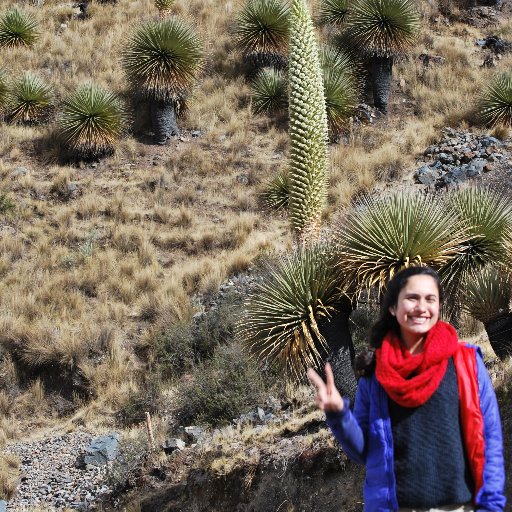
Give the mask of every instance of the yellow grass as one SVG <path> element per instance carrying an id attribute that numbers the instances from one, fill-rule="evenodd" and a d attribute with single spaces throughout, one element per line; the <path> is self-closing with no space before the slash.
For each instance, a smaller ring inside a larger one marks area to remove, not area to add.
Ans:
<path id="1" fill-rule="evenodd" d="M 148 332 L 163 321 L 189 321 L 195 311 L 190 296 L 215 292 L 230 275 L 249 270 L 260 255 L 289 247 L 292 241 L 286 219 L 262 211 L 258 197 L 269 178 L 287 168 L 288 137 L 285 129 L 267 118 L 251 114 L 248 85 L 240 72 L 240 58 L 233 50 L 229 30 L 243 0 L 225 3 L 214 0 L 178 0 L 173 10 L 194 23 L 205 43 L 207 66 L 192 93 L 189 110 L 179 122 L 185 134 L 164 147 L 153 146 L 140 134 L 126 134 L 113 156 L 93 167 L 61 165 L 52 153 L 51 127 L 0 126 L 0 191 L 8 192 L 16 204 L 15 212 L 0 218 L 0 343 L 31 368 L 50 363 L 80 369 L 96 399 L 84 408 L 87 422 L 122 403 L 144 363 L 132 349 L 148 342 Z M 324 214 L 325 221 L 360 194 L 409 179 L 418 155 L 439 136 L 439 129 L 447 124 L 471 126 L 472 119 L 469 107 L 490 72 L 480 68 L 482 57 L 473 47 L 479 31 L 460 27 L 438 26 L 433 31 L 426 22 L 436 8 L 423 6 L 424 32 L 408 61 L 396 65 L 389 117 L 367 125 L 351 124 L 340 145 L 331 145 L 329 205 Z M 119 57 L 125 39 L 139 23 L 159 16 L 152 0 L 120 0 L 117 5 L 91 3 L 89 20 L 73 20 L 71 7 L 55 0 L 47 0 L 41 8 L 26 2 L 22 6 L 40 21 L 41 37 L 33 48 L 4 51 L 2 64 L 13 78 L 30 69 L 46 78 L 61 99 L 89 79 L 129 97 Z M 426 68 L 415 57 L 426 51 L 446 58 L 445 65 Z M 17 378 L 14 362 L 2 365 L 13 383 Z M 510 67 L 511 57 L 505 56 L 499 63 L 500 68 Z M 512 34 L 509 24 L 500 27 L 500 34 Z M 69 183 L 77 183 L 77 193 L 69 194 Z M 201 130 L 199 138 L 191 137 L 188 130 Z M 0 0 L 0 12 L 13 2 Z M 319 39 L 325 39 L 329 31 L 323 30 Z M 0 409 L 7 407 L 0 394 Z"/>

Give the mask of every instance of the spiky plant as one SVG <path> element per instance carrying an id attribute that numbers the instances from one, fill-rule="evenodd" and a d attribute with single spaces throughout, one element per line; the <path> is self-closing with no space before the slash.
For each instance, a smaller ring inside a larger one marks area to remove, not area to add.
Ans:
<path id="1" fill-rule="evenodd" d="M 0 118 L 3 117 L 8 102 L 9 88 L 8 78 L 7 74 L 4 70 L 0 68 Z"/>
<path id="2" fill-rule="evenodd" d="M 34 18 L 29 14 L 21 10 L 15 6 L 10 9 L 0 17 L 0 48 L 11 48 L 21 46 L 31 47 L 39 36 L 38 28 L 38 24 Z"/>
<path id="3" fill-rule="evenodd" d="M 175 0 L 154 0 L 154 3 L 159 12 L 160 18 L 164 18 L 170 14 L 173 6 L 175 2 Z"/>
<path id="4" fill-rule="evenodd" d="M 53 108 L 54 96 L 51 86 L 38 76 L 27 71 L 14 85 L 10 94 L 9 109 L 9 118 L 11 122 L 17 122 L 34 123 L 46 121 Z"/>
<path id="5" fill-rule="evenodd" d="M 328 180 L 327 121 L 322 74 L 312 21 L 305 5 L 305 0 L 293 0 L 290 17 L 289 70 L 289 91 L 290 183 L 289 214 L 292 226 L 299 236 L 312 230 L 314 232 L 320 221 L 322 211 L 326 201 Z"/>
<path id="6" fill-rule="evenodd" d="M 279 172 L 270 180 L 262 194 L 262 202 L 265 207 L 271 210 L 279 211 L 288 207 L 289 195 L 289 187 L 290 187 L 288 175 L 284 172 Z"/>
<path id="7" fill-rule="evenodd" d="M 81 86 L 64 101 L 62 113 L 58 122 L 59 136 L 73 157 L 86 160 L 96 159 L 114 153 L 114 146 L 121 136 L 125 126 L 126 114 L 122 103 L 116 94 L 100 86 L 91 83 L 87 83 Z"/>
<path id="8" fill-rule="evenodd" d="M 461 304 L 462 309 L 478 320 L 484 323 L 491 346 L 498 357 L 502 359 L 512 354 L 512 339 L 510 335 L 512 324 L 512 313 L 510 308 L 512 296 L 512 279 L 510 275 L 497 267 L 490 265 L 470 276 L 463 289 Z"/>
<path id="9" fill-rule="evenodd" d="M 280 69 L 286 66 L 286 54 L 288 46 L 289 26 L 289 8 L 280 0 L 248 0 L 236 18 L 233 34 L 235 47 L 242 53 L 249 67 L 249 74 L 253 74 L 263 67 L 270 66 Z"/>
<path id="10" fill-rule="evenodd" d="M 463 298 L 461 304 L 463 310 L 484 324 L 492 320 L 510 314 L 510 302 L 512 298 L 512 281 L 509 275 L 501 271 L 496 267 L 489 265 L 479 272 L 473 274 L 464 287 L 462 294 Z"/>
<path id="11" fill-rule="evenodd" d="M 512 126 L 512 73 L 508 72 L 496 75 L 491 81 L 486 88 L 479 99 L 478 108 L 479 116 L 484 123 L 492 126 L 497 125 Z"/>
<path id="12" fill-rule="evenodd" d="M 320 48 L 319 56 L 321 65 L 323 69 L 324 89 L 327 119 L 331 138 L 336 138 L 342 128 L 355 110 L 359 102 L 359 96 L 360 84 L 357 76 L 358 66 L 349 55 L 332 46 L 325 46 Z"/>
<path id="13" fill-rule="evenodd" d="M 257 73 L 251 84 L 251 92 L 253 108 L 255 113 L 259 113 L 263 112 L 268 114 L 286 111 L 288 104 L 288 86 L 286 77 L 283 72 L 270 68 L 264 68 Z"/>
<path id="14" fill-rule="evenodd" d="M 386 112 L 391 80 L 393 60 L 406 54 L 416 41 L 420 30 L 420 16 L 414 0 L 355 0 L 351 5 L 342 39 L 346 45 L 368 60 L 372 82 L 374 100 L 375 106 Z"/>
<path id="15" fill-rule="evenodd" d="M 416 265 L 428 265 L 438 269 L 462 251 L 461 244 L 465 242 L 466 235 L 455 214 L 448 209 L 434 196 L 417 193 L 399 191 L 378 197 L 365 197 L 342 219 L 337 227 L 335 237 L 338 249 L 339 263 L 358 284 L 361 290 L 371 290 L 375 288 L 380 292 L 390 278 L 397 272 L 406 267 Z"/>
<path id="16" fill-rule="evenodd" d="M 351 77 L 345 74 L 340 74 L 333 70 L 324 70 L 324 89 L 326 108 L 326 112 L 330 136 L 331 139 L 336 139 L 340 132 L 355 111 L 359 102 L 359 94 L 357 89 L 355 80 Z"/>
<path id="17" fill-rule="evenodd" d="M 152 121 L 158 143 L 164 143 L 171 135 L 179 133 L 176 121 L 177 110 L 203 67 L 204 58 L 203 43 L 195 30 L 178 17 L 173 16 L 163 20 L 143 24 L 127 42 L 122 55 L 123 64 L 131 87 L 151 101 Z"/>
<path id="18" fill-rule="evenodd" d="M 265 276 L 258 284 L 246 301 L 242 319 L 239 324 L 239 334 L 252 354 L 260 360 L 280 364 L 292 378 L 303 380 L 308 366 L 318 366 L 327 348 L 327 344 L 321 332 L 320 324 L 330 318 L 336 311 L 336 307 L 343 295 L 343 278 L 341 270 L 333 264 L 332 254 L 326 246 L 315 245 L 308 248 L 299 248 L 289 254 L 280 257 L 275 263 L 267 265 Z"/>
<path id="19" fill-rule="evenodd" d="M 467 276 L 479 271 L 491 263 L 507 266 L 510 262 L 510 252 L 508 246 L 512 237 L 512 207 L 507 199 L 499 192 L 485 188 L 471 187 L 464 187 L 451 192 L 447 197 L 448 206 L 458 215 L 460 222 L 466 225 L 467 239 L 461 249 L 442 269 L 442 273 L 445 283 L 453 294 L 464 283 L 468 281 Z"/>
<path id="20" fill-rule="evenodd" d="M 317 19 L 320 24 L 329 24 L 338 27 L 342 25 L 345 22 L 349 8 L 348 9 L 349 0 L 321 0 L 320 2 L 318 16 L 317 14 Z"/>

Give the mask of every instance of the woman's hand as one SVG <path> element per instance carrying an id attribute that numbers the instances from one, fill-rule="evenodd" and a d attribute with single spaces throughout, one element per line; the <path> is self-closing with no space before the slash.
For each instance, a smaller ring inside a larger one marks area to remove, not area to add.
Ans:
<path id="1" fill-rule="evenodd" d="M 316 397 L 316 405 L 322 410 L 326 412 L 342 412 L 344 405 L 343 400 L 334 383 L 334 378 L 331 366 L 328 362 L 325 366 L 326 384 L 316 371 L 311 368 L 308 369 L 307 374 L 309 380 L 313 386 L 315 386 L 317 392 Z"/>

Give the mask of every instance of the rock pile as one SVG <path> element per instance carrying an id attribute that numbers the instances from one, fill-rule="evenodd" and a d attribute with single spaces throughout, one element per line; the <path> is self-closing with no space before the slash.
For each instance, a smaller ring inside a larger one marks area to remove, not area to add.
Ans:
<path id="1" fill-rule="evenodd" d="M 456 131 L 450 128 L 444 128 L 442 140 L 436 145 L 431 145 L 425 150 L 424 155 L 430 162 L 416 170 L 415 177 L 418 183 L 431 186 L 440 187 L 457 184 L 492 170 L 496 164 L 501 162 L 505 157 L 502 149 L 503 143 L 495 137 L 487 136 L 481 136 L 468 132 Z"/>
<path id="2" fill-rule="evenodd" d="M 26 507 L 41 504 L 59 509 L 68 508 L 79 510 L 95 510 L 95 504 L 102 496 L 111 491 L 106 484 L 106 477 L 109 465 L 95 466 L 89 464 L 85 465 L 83 461 L 85 454 L 90 454 L 93 435 L 85 432 L 74 432 L 68 434 L 52 437 L 37 441 L 13 443 L 6 448 L 7 452 L 18 455 L 21 462 L 21 480 L 16 497 L 7 504 L 7 511 L 21 510 Z"/>

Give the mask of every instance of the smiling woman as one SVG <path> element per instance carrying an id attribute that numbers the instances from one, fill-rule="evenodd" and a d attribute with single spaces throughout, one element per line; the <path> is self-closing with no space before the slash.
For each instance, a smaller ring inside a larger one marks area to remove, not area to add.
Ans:
<path id="1" fill-rule="evenodd" d="M 308 377 L 317 390 L 316 400 L 318 407 L 326 412 L 328 424 L 345 451 L 354 460 L 368 467 L 364 490 L 365 512 L 390 511 L 503 511 L 505 506 L 503 449 L 499 412 L 493 388 L 478 348 L 459 341 L 454 327 L 439 320 L 442 291 L 437 273 L 428 267 L 411 267 L 397 273 L 387 285 L 380 318 L 373 327 L 370 342 L 376 353 L 371 364 L 359 369 L 364 377 L 360 378 L 353 411 L 349 408 L 349 402 L 336 390 L 330 366 L 326 366 L 326 384 L 313 369 L 308 369 Z"/>

